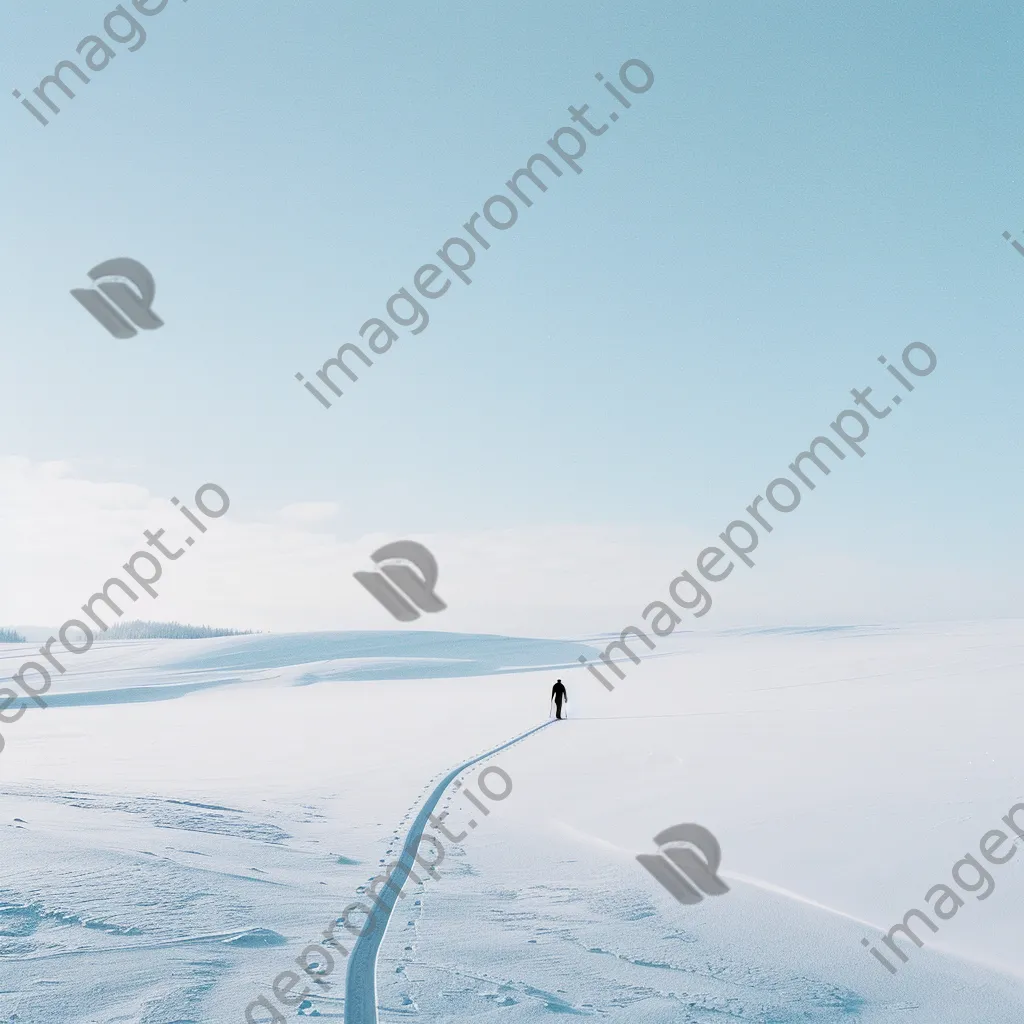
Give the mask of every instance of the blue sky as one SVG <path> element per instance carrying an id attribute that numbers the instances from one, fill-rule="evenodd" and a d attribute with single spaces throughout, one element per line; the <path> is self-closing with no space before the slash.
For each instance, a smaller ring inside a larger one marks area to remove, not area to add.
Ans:
<path id="1" fill-rule="evenodd" d="M 679 4 L 543 4 L 235 5 L 175 0 L 145 23 L 146 44 L 119 55 L 44 129 L 9 96 L 3 117 L 5 405 L 3 454 L 68 462 L 88 480 L 135 484 L 164 497 L 213 479 L 230 490 L 238 516 L 258 520 L 293 502 L 338 502 L 340 537 L 593 524 L 717 534 L 847 404 L 851 387 L 888 386 L 876 359 L 923 340 L 938 353 L 939 367 L 871 436 L 866 459 L 846 462 L 785 526 L 803 548 L 886 561 L 909 578 L 942 562 L 983 590 L 1011 586 L 1019 573 L 1020 447 L 1017 422 L 1024 262 L 1000 236 L 1024 233 L 1019 122 L 1021 12 L 1007 3 L 958 11 L 929 5 Z M 399 289 L 557 128 L 570 123 L 567 105 L 589 103 L 597 120 L 617 107 L 593 74 L 613 79 L 625 59 L 645 60 L 656 82 L 602 137 L 590 139 L 581 176 L 566 173 L 478 258 L 471 287 L 454 282 L 420 335 L 403 337 L 327 412 L 292 379 L 313 372 Z M 6 11 L 1 49 L 8 88 L 28 93 L 115 5 L 63 0 Z M 118 255 L 140 259 L 154 274 L 163 329 L 122 342 L 108 337 L 69 296 L 95 264 Z"/>

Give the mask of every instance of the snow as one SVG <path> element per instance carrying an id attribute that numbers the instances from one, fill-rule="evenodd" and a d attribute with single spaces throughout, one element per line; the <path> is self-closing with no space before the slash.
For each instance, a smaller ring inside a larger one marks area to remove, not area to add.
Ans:
<path id="1" fill-rule="evenodd" d="M 51 705 L 2 728 L 8 745 L 0 756 L 0 830 L 5 854 L 0 882 L 0 1021 L 174 1024 L 243 1021 L 246 1005 L 265 994 L 284 1019 L 344 1019 L 346 960 L 296 1009 L 274 1001 L 270 985 L 398 852 L 430 792 L 453 768 L 545 722 L 554 677 L 567 683 L 570 715 L 477 765 L 439 799 L 453 833 L 479 823 L 422 885 L 408 883 L 379 950 L 376 975 L 380 1021 L 524 1023 L 566 1014 L 619 1022 L 1019 1022 L 1024 1016 L 1024 856 L 988 867 L 996 887 L 985 900 L 958 889 L 965 905 L 917 948 L 892 976 L 860 944 L 875 943 L 939 882 L 952 886 L 951 868 L 1024 796 L 1020 749 L 1022 622 L 973 623 L 674 634 L 609 694 L 575 660 L 608 640 L 560 641 L 421 632 L 260 635 L 203 640 L 110 642 L 73 658 L 53 686 Z M 676 903 L 635 860 L 659 830 L 684 821 L 700 822 L 720 840 L 729 892 L 691 907 Z M 514 790 L 483 818 L 464 794 L 491 763 L 510 774 Z M 0 669 L 7 678 L 35 647 L 3 645 Z"/>

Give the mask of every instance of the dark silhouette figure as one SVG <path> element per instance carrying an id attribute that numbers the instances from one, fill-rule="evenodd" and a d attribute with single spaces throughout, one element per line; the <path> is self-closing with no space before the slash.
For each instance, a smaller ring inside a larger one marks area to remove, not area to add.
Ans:
<path id="1" fill-rule="evenodd" d="M 563 702 L 567 704 L 567 693 L 565 688 L 560 679 L 557 680 L 552 689 L 552 699 L 555 704 L 556 714 L 556 718 L 562 719 L 562 708 Z"/>

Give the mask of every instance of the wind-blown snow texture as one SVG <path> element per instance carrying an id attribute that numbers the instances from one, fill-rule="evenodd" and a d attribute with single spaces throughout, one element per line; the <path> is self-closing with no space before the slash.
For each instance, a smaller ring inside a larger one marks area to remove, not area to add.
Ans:
<path id="1" fill-rule="evenodd" d="M 570 716 L 491 759 L 513 778 L 513 792 L 483 819 L 458 790 L 442 800 L 452 832 L 480 819 L 460 848 L 449 848 L 438 879 L 407 887 L 379 951 L 377 980 L 380 1021 L 525 1023 L 567 1014 L 620 1022 L 1018 1022 L 1024 1018 L 1024 855 L 991 869 L 997 887 L 984 902 L 964 893 L 965 906 L 891 977 L 861 947 L 923 898 L 1024 793 L 1020 750 L 1024 625 L 1005 623 L 678 635 L 609 694 L 575 663 L 582 644 L 412 632 L 270 636 L 99 644 L 54 681 L 54 706 L 2 727 L 8 744 L 0 760 L 0 1022 L 212 1024 L 244 1020 L 244 1009 L 397 854 L 426 797 L 452 768 L 546 720 L 554 676 L 568 684 Z M 730 893 L 687 908 L 674 902 L 635 861 L 657 831 L 680 821 L 698 821 L 719 837 Z M 284 1019 L 345 1019 L 345 963 L 333 975 Z M 0 671 L 8 677 L 32 647 L 16 644 L 1 651 Z"/>

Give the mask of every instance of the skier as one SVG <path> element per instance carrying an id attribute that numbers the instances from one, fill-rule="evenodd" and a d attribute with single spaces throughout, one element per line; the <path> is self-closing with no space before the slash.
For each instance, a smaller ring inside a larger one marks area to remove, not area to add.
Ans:
<path id="1" fill-rule="evenodd" d="M 565 688 L 560 679 L 557 680 L 552 689 L 552 699 L 555 705 L 556 713 L 556 718 L 562 719 L 562 706 L 564 701 L 567 705 L 567 693 Z"/>

